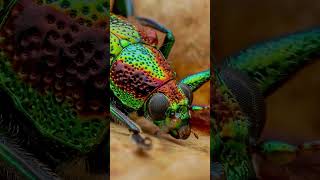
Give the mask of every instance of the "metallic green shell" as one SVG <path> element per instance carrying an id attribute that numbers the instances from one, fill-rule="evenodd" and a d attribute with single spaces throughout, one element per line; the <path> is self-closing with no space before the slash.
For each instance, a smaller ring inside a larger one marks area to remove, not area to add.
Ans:
<path id="1" fill-rule="evenodd" d="M 125 105 L 136 110 L 142 107 L 145 101 L 154 90 L 160 87 L 170 80 L 174 79 L 175 75 L 170 66 L 160 51 L 151 44 L 147 43 L 145 39 L 148 39 L 148 33 L 144 33 L 143 31 L 119 16 L 111 15 L 110 22 L 111 23 L 110 27 L 110 50 L 111 54 L 110 67 L 110 87 L 116 97 Z"/>
<path id="2" fill-rule="evenodd" d="M 111 14 L 110 19 L 110 32 L 111 30 L 110 37 L 110 52 L 112 56 L 113 57 L 117 56 L 121 51 L 122 49 L 131 44 L 137 43 L 141 43 L 141 38 L 139 32 L 138 32 L 136 27 L 131 24 L 123 18 L 120 17 L 113 14 Z M 113 62 L 111 59 L 110 63 L 112 64 Z"/>

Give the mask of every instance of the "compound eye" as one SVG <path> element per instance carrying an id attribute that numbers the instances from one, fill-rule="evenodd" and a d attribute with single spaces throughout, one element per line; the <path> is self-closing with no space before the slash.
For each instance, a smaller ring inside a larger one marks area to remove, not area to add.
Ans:
<path id="1" fill-rule="evenodd" d="M 149 100 L 147 106 L 148 112 L 150 116 L 153 120 L 161 120 L 165 118 L 166 112 L 170 104 L 167 98 L 164 94 L 160 93 L 155 93 Z"/>
<path id="2" fill-rule="evenodd" d="M 185 95 L 188 99 L 189 100 L 189 104 L 191 104 L 193 100 L 193 93 L 191 89 L 185 84 L 181 83 L 180 85 L 179 83 L 179 86 Z"/>

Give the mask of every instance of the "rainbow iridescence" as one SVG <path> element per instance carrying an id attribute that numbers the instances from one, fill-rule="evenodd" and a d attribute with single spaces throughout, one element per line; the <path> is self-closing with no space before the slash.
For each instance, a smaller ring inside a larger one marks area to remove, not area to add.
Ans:
<path id="1" fill-rule="evenodd" d="M 175 74 L 171 69 L 169 64 L 158 49 L 150 42 L 157 42 L 156 36 L 150 31 L 138 26 L 135 26 L 120 17 L 115 15 L 111 15 L 111 29 L 110 50 L 111 54 L 110 81 L 110 87 L 116 97 L 125 105 L 136 110 L 142 107 L 144 103 L 151 93 L 171 80 L 175 78 Z M 176 93 L 181 94 L 178 90 Z"/>

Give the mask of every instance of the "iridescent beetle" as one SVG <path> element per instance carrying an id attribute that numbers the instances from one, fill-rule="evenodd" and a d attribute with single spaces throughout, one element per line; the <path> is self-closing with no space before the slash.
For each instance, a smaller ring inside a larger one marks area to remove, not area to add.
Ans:
<path id="1" fill-rule="evenodd" d="M 1 100 L 0 107 L 0 176 L 4 179 L 56 179 L 54 171 L 63 176 L 70 168 L 66 165 L 81 158 L 85 156 L 85 164 L 90 170 L 98 171 L 105 178 L 108 172 L 108 122 L 106 118 L 109 103 L 107 93 L 107 64 L 109 44 L 108 31 L 109 1 L 105 0 L 10 0 L 1 2 L 0 40 L 0 96 Z M 91 155 L 99 157 L 92 161 L 86 158 Z M 77 179 L 77 173 L 67 175 Z M 82 176 L 88 174 L 84 168 Z M 76 162 L 71 163 L 74 167 Z"/>
<path id="2" fill-rule="evenodd" d="M 177 83 L 175 79 L 175 73 L 171 68 L 167 60 L 169 54 L 174 42 L 174 37 L 171 31 L 156 22 L 146 18 L 136 17 L 140 25 L 134 25 L 124 18 L 111 13 L 110 24 L 110 87 L 115 97 L 110 106 L 112 115 L 118 120 L 127 125 L 130 131 L 137 135 L 140 131 L 137 125 L 121 111 L 139 111 L 164 131 L 168 132 L 172 136 L 178 139 L 187 139 L 192 131 L 189 123 L 190 115 L 190 110 L 192 107 L 192 93 L 210 79 L 210 71 L 208 70 L 190 76 Z M 115 1 L 115 7 L 113 11 L 125 16 L 132 17 L 133 11 L 131 1 Z M 145 28 L 145 25 L 166 34 L 165 39 L 161 47 L 157 49 L 158 41 L 155 31 Z M 139 137 L 136 141 L 143 143 Z M 127 7 L 119 7 L 121 4 Z"/>
<path id="3" fill-rule="evenodd" d="M 265 111 L 264 98 L 269 95 L 282 84 L 295 72 L 303 67 L 312 57 L 320 52 L 320 28 L 293 34 L 286 36 L 245 49 L 238 54 L 227 58 L 224 64 L 216 65 L 213 70 L 211 100 L 212 131 L 211 132 L 211 160 L 212 164 L 211 169 L 213 178 L 218 179 L 223 176 L 227 179 L 233 180 L 254 179 L 259 175 L 259 168 L 254 164 L 253 154 L 257 155 L 265 160 L 271 160 L 282 165 L 286 165 L 294 160 L 302 154 L 310 152 L 319 152 L 320 148 L 320 141 L 309 142 L 298 145 L 289 144 L 285 142 L 273 140 L 264 140 L 260 139 L 265 123 Z"/>

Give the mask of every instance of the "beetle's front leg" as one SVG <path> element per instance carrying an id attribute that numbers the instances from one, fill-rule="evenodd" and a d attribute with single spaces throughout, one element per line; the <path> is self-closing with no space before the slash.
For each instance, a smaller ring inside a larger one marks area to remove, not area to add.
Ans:
<path id="1" fill-rule="evenodd" d="M 206 106 L 192 105 L 191 108 L 192 111 L 200 111 L 207 110 L 211 107 L 210 106 Z"/>
<path id="2" fill-rule="evenodd" d="M 134 122 L 127 116 L 116 107 L 112 104 L 110 104 L 110 108 L 111 116 L 116 120 L 122 122 L 120 123 L 124 123 L 133 134 L 132 133 L 132 138 L 134 141 L 138 146 L 140 148 L 144 150 L 148 150 L 151 149 L 152 146 L 151 139 L 147 137 L 145 138 L 143 138 L 140 134 L 140 129 L 136 123 Z"/>
<path id="3" fill-rule="evenodd" d="M 181 80 L 180 84 L 183 84 L 188 86 L 192 92 L 193 92 L 203 85 L 205 83 L 210 80 L 210 69 L 203 71 L 189 76 Z M 191 108 L 192 111 L 202 111 L 210 108 L 208 107 L 210 106 L 204 106 L 192 105 Z"/>
<path id="4" fill-rule="evenodd" d="M 179 82 L 188 86 L 192 91 L 193 92 L 203 85 L 205 83 L 210 80 L 210 69 L 204 71 L 188 76 Z"/>
<path id="5" fill-rule="evenodd" d="M 313 153 L 319 153 L 320 149 L 320 141 L 316 141 L 308 142 L 298 145 L 292 145 L 285 142 L 277 141 L 266 141 L 259 144 L 258 149 L 260 150 L 259 153 L 265 158 L 272 161 L 272 162 L 280 164 L 287 164 L 294 161 L 295 159 L 304 154 Z"/>
<path id="6" fill-rule="evenodd" d="M 194 112 L 203 111 L 211 109 L 210 108 L 210 106 L 209 105 L 203 106 L 205 105 L 191 105 L 191 106 L 190 110 Z"/>

